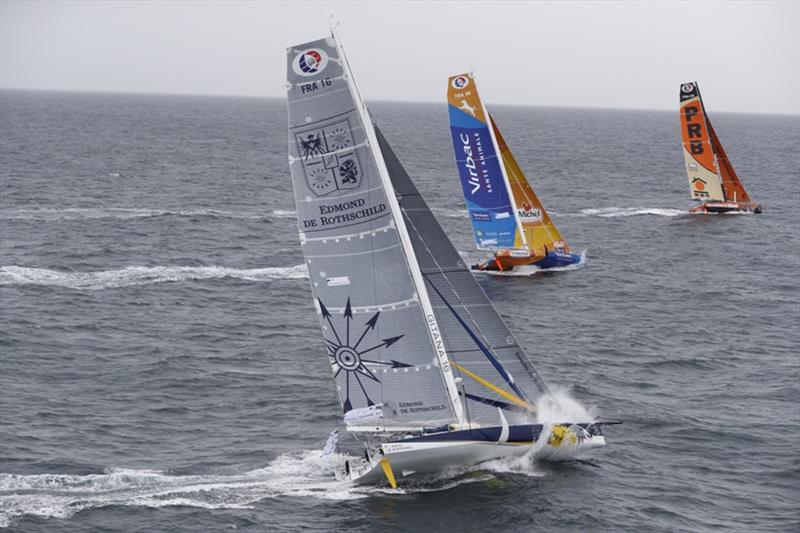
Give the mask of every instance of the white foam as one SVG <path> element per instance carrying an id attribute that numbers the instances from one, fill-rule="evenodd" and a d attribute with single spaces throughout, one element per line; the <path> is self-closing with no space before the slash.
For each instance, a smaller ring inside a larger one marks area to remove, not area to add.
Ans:
<path id="1" fill-rule="evenodd" d="M 0 285 L 39 285 L 65 287 L 74 289 L 97 290 L 166 282 L 172 282 L 226 278 L 232 278 L 258 282 L 283 279 L 300 279 L 308 277 L 307 267 L 303 263 L 289 267 L 270 267 L 251 269 L 239 269 L 216 266 L 190 267 L 184 266 L 130 266 L 112 270 L 89 272 L 65 272 L 53 270 L 12 265 L 0 267 Z"/>
<path id="2" fill-rule="evenodd" d="M 177 505 L 213 509 L 247 508 L 261 499 L 284 496 L 311 496 L 317 498 L 339 500 L 365 498 L 370 488 L 361 493 L 350 483 L 336 481 L 334 476 L 335 456 L 321 457 L 318 449 L 281 455 L 263 468 L 232 475 L 173 475 L 155 470 L 110 469 L 104 474 L 81 475 L 42 474 L 33 475 L 0 474 L 0 527 L 8 527 L 14 518 L 23 515 L 65 518 L 85 509 L 112 506 L 133 506 L 164 507 Z"/>
<path id="3" fill-rule="evenodd" d="M 286 210 L 274 210 L 268 213 L 231 211 L 200 208 L 172 210 L 148 208 L 102 207 L 78 208 L 44 208 L 0 209 L 0 219 L 17 220 L 54 221 L 92 219 L 131 219 L 167 216 L 228 218 L 235 219 L 261 219 L 266 217 L 281 218 L 296 218 L 296 211 Z"/>
<path id="4" fill-rule="evenodd" d="M 468 218 L 469 214 L 468 210 L 464 209 L 435 208 L 432 208 L 432 211 L 445 217 L 454 218 Z"/>
<path id="5" fill-rule="evenodd" d="M 672 217 L 685 215 L 689 212 L 670 208 L 665 208 L 625 207 L 608 207 L 606 208 L 593 208 L 581 210 L 579 216 L 595 216 L 604 218 L 623 217 L 645 215 Z"/>
<path id="6" fill-rule="evenodd" d="M 540 397 L 536 403 L 537 407 L 537 419 L 539 423 L 546 424 L 575 423 L 580 423 L 593 422 L 595 417 L 588 409 L 579 402 L 570 396 L 566 389 L 562 388 L 551 388 L 550 392 Z"/>
<path id="7" fill-rule="evenodd" d="M 411 486 L 394 490 L 381 486 L 359 486 L 347 481 L 336 481 L 334 472 L 340 458 L 335 454 L 321 456 L 319 449 L 284 453 L 264 467 L 238 474 L 177 475 L 155 470 L 119 469 L 111 468 L 102 474 L 81 475 L 43 474 L 28 475 L 0 473 L 0 527 L 8 527 L 14 519 L 23 515 L 32 515 L 44 518 L 66 518 L 85 509 L 113 506 L 143 506 L 157 508 L 177 505 L 210 509 L 231 509 L 252 507 L 254 503 L 264 499 L 282 497 L 310 497 L 328 500 L 352 500 L 366 498 L 373 494 L 425 492 L 447 490 L 462 484 L 491 480 L 491 474 L 472 475 L 455 479 L 443 477 L 420 486 Z"/>

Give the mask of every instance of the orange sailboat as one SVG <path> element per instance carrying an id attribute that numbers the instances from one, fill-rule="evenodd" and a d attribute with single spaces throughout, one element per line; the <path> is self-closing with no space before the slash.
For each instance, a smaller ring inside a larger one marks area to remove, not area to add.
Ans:
<path id="1" fill-rule="evenodd" d="M 744 188 L 718 138 L 705 110 L 697 82 L 682 84 L 680 90 L 680 114 L 683 148 L 692 199 L 703 202 L 689 211 L 692 213 L 761 213 L 761 206 L 753 201 Z"/>
<path id="2" fill-rule="evenodd" d="M 490 259 L 472 268 L 478 270 L 509 273 L 522 266 L 534 266 L 540 269 L 550 269 L 582 264 L 582 255 L 573 253 L 532 188 L 479 95 L 475 78 L 470 72 L 448 78 L 448 104 L 451 132 L 456 162 L 477 248 L 494 253 Z"/>

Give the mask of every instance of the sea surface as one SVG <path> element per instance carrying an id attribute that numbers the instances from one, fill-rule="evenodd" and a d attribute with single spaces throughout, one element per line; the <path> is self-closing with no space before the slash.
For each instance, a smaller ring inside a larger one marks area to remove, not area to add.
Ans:
<path id="1" fill-rule="evenodd" d="M 339 408 L 313 306 L 297 232 L 287 158 L 286 102 L 274 99 L 2 91 L 0 105 L 0 525 L 14 531 L 798 531 L 800 527 L 800 216 L 800 117 L 714 113 L 713 100 L 706 103 L 717 132 L 751 195 L 764 206 L 763 216 L 691 216 L 676 112 L 537 108 L 492 106 L 499 127 L 571 247 L 586 251 L 586 265 L 578 270 L 512 278 L 480 277 L 480 282 L 548 382 L 599 416 L 625 422 L 605 429 L 608 445 L 580 463 L 501 462 L 394 491 L 383 487 L 357 488 L 333 479 L 334 456 L 320 456 L 328 434 L 339 423 Z M 379 124 L 460 252 L 475 255 L 454 165 L 445 104 L 370 103 Z"/>

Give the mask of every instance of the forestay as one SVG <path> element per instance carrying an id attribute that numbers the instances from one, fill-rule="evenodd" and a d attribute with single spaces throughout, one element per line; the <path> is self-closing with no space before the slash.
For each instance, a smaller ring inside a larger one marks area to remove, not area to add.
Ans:
<path id="1" fill-rule="evenodd" d="M 460 419 L 454 408 L 455 388 L 449 396 L 439 361 L 447 361 L 443 351 L 435 351 L 430 325 L 420 301 L 428 296 L 418 292 L 400 234 L 402 220 L 396 220 L 378 169 L 380 152 L 369 144 L 359 100 L 346 76 L 347 68 L 332 37 L 288 48 L 287 52 L 289 139 L 289 160 L 295 196 L 300 239 L 310 275 L 312 289 L 330 364 L 344 412 L 352 423 L 393 428 L 448 423 Z"/>

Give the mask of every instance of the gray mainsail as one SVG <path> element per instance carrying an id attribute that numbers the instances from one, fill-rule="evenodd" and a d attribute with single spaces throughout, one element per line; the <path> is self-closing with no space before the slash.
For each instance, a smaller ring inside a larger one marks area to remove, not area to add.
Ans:
<path id="1" fill-rule="evenodd" d="M 463 420 L 462 409 L 433 312 L 414 257 L 402 218 L 394 194 L 387 196 L 384 163 L 370 124 L 364 124 L 365 109 L 338 44 L 333 37 L 287 48 L 289 143 L 289 163 L 294 189 L 300 238 L 311 280 L 311 285 L 328 355 L 344 413 L 358 413 L 366 425 L 395 428 L 448 423 Z"/>
<path id="2" fill-rule="evenodd" d="M 538 374 L 525 353 L 468 269 L 430 210 L 380 130 L 376 127 L 379 142 L 411 239 L 442 333 L 450 362 L 461 379 L 460 393 L 467 399 L 466 408 L 469 421 L 496 425 L 498 420 L 497 407 L 502 408 L 513 422 L 521 422 L 534 416 L 536 406 L 531 403 L 547 390 L 547 386 Z"/>

